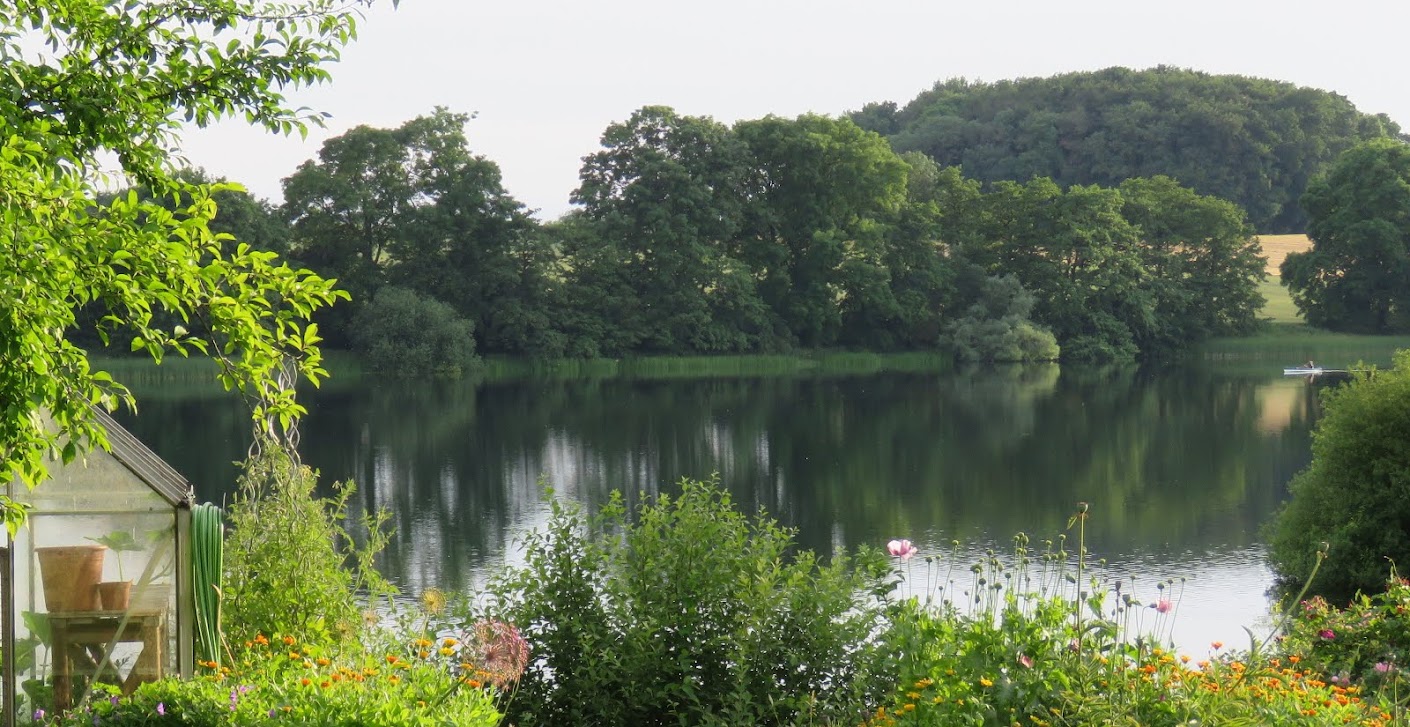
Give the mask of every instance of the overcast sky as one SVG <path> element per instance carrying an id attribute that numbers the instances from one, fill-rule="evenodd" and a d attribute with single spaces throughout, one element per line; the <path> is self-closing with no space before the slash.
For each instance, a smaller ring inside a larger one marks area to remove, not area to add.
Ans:
<path id="1" fill-rule="evenodd" d="M 188 134 L 184 150 L 191 163 L 246 185 L 254 195 L 280 201 L 281 180 L 317 153 L 323 140 L 356 126 L 394 127 L 439 105 L 479 116 L 466 129 L 472 150 L 500 164 L 508 191 L 546 220 L 566 212 L 582 158 L 594 150 L 604 127 L 643 106 L 659 104 L 726 122 L 769 115 L 838 114 L 874 101 L 906 102 L 939 80 L 957 77 L 988 81 L 1121 66 L 1145 68 L 1161 64 L 1283 80 L 1342 93 L 1365 112 L 1382 113 L 1410 127 L 1410 86 L 1405 79 L 1410 2 L 1267 0 L 978 0 L 962 3 L 945 0 L 719 0 L 691 3 L 637 0 L 404 0 L 394 12 L 387 3 L 370 11 L 327 85 L 292 94 L 293 102 L 333 114 L 328 127 L 304 139 L 276 137 L 234 122 Z"/>

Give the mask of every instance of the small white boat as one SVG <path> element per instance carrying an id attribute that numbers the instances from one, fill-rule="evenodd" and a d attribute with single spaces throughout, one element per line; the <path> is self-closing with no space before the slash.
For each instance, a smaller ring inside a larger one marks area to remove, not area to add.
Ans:
<path id="1" fill-rule="evenodd" d="M 1286 376 L 1313 376 L 1323 374 L 1325 370 L 1323 367 L 1285 367 L 1282 373 Z"/>

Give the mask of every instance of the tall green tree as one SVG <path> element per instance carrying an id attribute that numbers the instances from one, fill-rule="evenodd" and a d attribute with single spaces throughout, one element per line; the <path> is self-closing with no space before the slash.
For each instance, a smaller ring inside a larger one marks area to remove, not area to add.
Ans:
<path id="1" fill-rule="evenodd" d="M 295 257 L 319 272 L 339 279 L 351 293 L 356 304 L 329 320 L 339 340 L 348 340 L 351 320 L 384 284 L 394 284 L 448 304 L 473 323 L 482 350 L 518 352 L 520 325 L 541 326 L 542 316 L 525 315 L 521 307 L 540 304 L 532 292 L 541 287 L 531 220 L 526 210 L 504 190 L 498 165 L 470 152 L 463 128 L 470 117 L 439 108 L 429 115 L 417 117 L 392 130 L 360 126 L 325 142 L 316 161 L 307 161 L 284 182 L 284 213 L 293 226 Z"/>
<path id="2" fill-rule="evenodd" d="M 1281 268 L 1282 277 L 1300 311 L 1309 324 L 1334 330 L 1383 333 L 1410 329 L 1410 146 L 1400 141 L 1381 140 L 1364 143 L 1342 155 L 1326 176 L 1313 181 L 1302 201 L 1310 217 L 1308 232 L 1313 244 L 1309 251 L 1288 255 Z"/>
<path id="3" fill-rule="evenodd" d="M 602 149 L 584 159 L 580 186 L 573 197 L 605 246 L 592 261 L 615 268 L 619 294 L 632 297 L 631 317 L 618 321 L 635 340 L 632 348 L 654 352 L 709 352 L 749 350 L 770 346 L 776 326 L 759 300 L 751 270 L 729 249 L 743 222 L 744 186 L 749 170 L 748 150 L 729 128 L 708 118 L 683 116 L 666 107 L 644 107 L 625 122 L 609 126 L 602 138 Z M 599 270 L 599 278 L 615 273 Z"/>
<path id="4" fill-rule="evenodd" d="M 1171 351 L 1212 336 L 1237 335 L 1251 332 L 1258 324 L 1258 313 L 1264 301 L 1257 287 L 1266 276 L 1266 262 L 1242 210 L 1230 202 L 1199 194 L 1168 177 L 1130 179 L 1120 185 L 1123 217 L 1140 229 L 1140 255 L 1150 275 L 1150 286 L 1154 301 L 1155 323 L 1137 341 L 1143 352 L 1154 353 Z"/>
<path id="5" fill-rule="evenodd" d="M 1033 319 L 1050 328 L 1062 346 L 1064 358 L 1071 360 L 1117 360 L 1134 358 L 1139 352 L 1138 342 L 1154 324 L 1155 304 L 1148 284 L 1150 275 L 1139 256 L 1139 230 L 1122 216 L 1122 197 L 1118 191 L 1094 186 L 1062 189 L 1050 179 L 1035 179 L 1023 185 L 1000 181 L 982 200 L 979 242 L 967 254 L 990 275 L 1012 275 L 1037 298 Z"/>
<path id="6" fill-rule="evenodd" d="M 6 247 L 0 273 L 0 480 L 16 476 L 32 486 L 45 477 L 51 453 L 66 461 L 106 440 L 89 407 L 129 399 L 122 385 L 92 366 L 86 353 L 67 339 L 79 308 L 95 302 L 105 307 L 104 330 L 129 329 L 135 344 L 159 359 L 167 352 L 205 351 L 223 362 L 223 380 L 258 400 L 255 416 L 274 420 L 273 433 L 287 432 L 300 410 L 281 374 L 291 360 L 306 377 L 320 377 L 316 330 L 305 324 L 307 315 L 337 297 L 330 283 L 280 264 L 273 254 L 241 246 L 229 251 L 208 226 L 215 214 L 214 189 L 185 183 L 171 175 L 170 154 L 183 120 L 202 126 L 233 115 L 282 133 L 301 130 L 314 120 L 287 105 L 283 90 L 328 79 L 324 66 L 354 34 L 361 0 L 195 0 L 180 3 L 135 1 L 120 5 L 102 0 L 22 0 L 0 6 L 0 121 L 6 131 L 0 139 L 0 239 Z M 186 195 L 190 202 L 173 212 L 129 194 L 101 205 L 94 181 L 108 158 L 115 158 L 128 182 Z M 160 328 L 153 315 L 162 310 L 182 320 L 200 318 L 211 338 L 196 338 L 184 327 Z M 6 525 L 17 527 L 22 512 L 6 502 Z"/>
<path id="7" fill-rule="evenodd" d="M 808 114 L 792 120 L 773 117 L 737 123 L 734 129 L 752 154 L 753 172 L 745 188 L 749 201 L 736 255 L 756 271 L 763 300 L 781 317 L 793 337 L 805 347 L 835 345 L 841 333 L 844 314 L 889 318 L 895 316 L 897 305 L 887 286 L 889 274 L 881 263 L 883 237 L 872 226 L 886 221 L 898 212 L 905 200 L 907 166 L 878 134 L 863 130 L 850 120 Z"/>

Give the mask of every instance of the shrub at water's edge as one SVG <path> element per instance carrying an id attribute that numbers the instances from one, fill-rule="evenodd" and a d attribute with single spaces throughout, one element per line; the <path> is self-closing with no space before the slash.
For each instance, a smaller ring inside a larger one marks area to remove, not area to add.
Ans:
<path id="1" fill-rule="evenodd" d="M 884 568 L 878 555 L 854 561 L 839 556 L 824 566 L 811 552 L 793 550 L 793 532 L 762 516 L 750 518 L 738 513 L 716 483 L 683 481 L 679 497 L 660 496 L 638 508 L 631 518 L 619 498 L 590 524 L 575 507 L 556 503 L 548 529 L 528 537 L 526 566 L 491 586 L 497 601 L 493 608 L 521 628 L 532 649 L 532 661 L 508 710 L 508 720 L 517 725 L 616 724 L 720 724 L 724 725 L 855 724 L 882 683 L 871 667 L 880 603 L 876 597 Z"/>
<path id="2" fill-rule="evenodd" d="M 1410 519 L 1410 418 L 1410 351 L 1397 352 L 1393 368 L 1355 377 L 1349 384 L 1324 393 L 1324 413 L 1314 433 L 1312 464 L 1290 482 L 1291 498 L 1269 525 L 1269 559 L 1282 584 L 1295 589 L 1301 585 L 1322 542 L 1330 546 L 1326 563 L 1311 591 L 1343 604 L 1359 591 L 1373 592 L 1382 587 L 1389 564 L 1410 562 L 1410 534 L 1403 525 Z"/>

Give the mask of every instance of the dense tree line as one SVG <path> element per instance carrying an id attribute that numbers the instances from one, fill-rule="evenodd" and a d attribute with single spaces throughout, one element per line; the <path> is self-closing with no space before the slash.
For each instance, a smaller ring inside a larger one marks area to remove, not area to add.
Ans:
<path id="1" fill-rule="evenodd" d="M 1400 134 L 1400 128 L 1386 116 L 1360 113 L 1347 99 L 1333 93 L 1270 80 L 1231 75 L 1212 75 L 1183 69 L 1161 67 L 1139 71 L 1119 68 L 989 83 L 956 79 L 942 82 L 901 107 L 893 102 L 873 103 L 850 115 L 861 127 L 886 135 L 898 151 L 921 151 L 945 166 L 961 166 L 965 174 L 985 182 L 1050 178 L 1062 186 L 1095 184 L 1113 187 L 1130 178 L 1166 175 L 1202 194 L 1227 199 L 1245 208 L 1255 229 L 1267 233 L 1303 231 L 1308 219 L 1297 202 L 1311 179 L 1343 151 L 1362 141 Z"/>
<path id="2" fill-rule="evenodd" d="M 1255 326 L 1263 264 L 1241 210 L 1230 203 L 1198 194 L 1165 177 L 1129 180 L 1118 187 L 1061 186 L 1049 179 L 983 185 L 918 153 L 896 154 L 882 137 L 844 118 L 811 115 L 723 123 L 649 106 L 605 130 L 600 149 L 584 158 L 574 212 L 541 225 L 504 190 L 496 164 L 469 151 L 464 116 L 441 109 L 392 129 L 356 128 L 325 143 L 317 159 L 306 162 L 285 180 L 285 202 L 276 210 L 241 195 L 223 202 L 216 223 L 237 226 L 233 236 L 271 245 L 351 291 L 353 301 L 325 314 L 320 322 L 330 343 L 360 350 L 374 368 L 404 372 L 464 369 L 478 353 L 555 357 L 776 352 L 802 349 L 949 350 L 963 360 L 1117 360 L 1164 355 L 1208 336 L 1244 332 Z"/>

